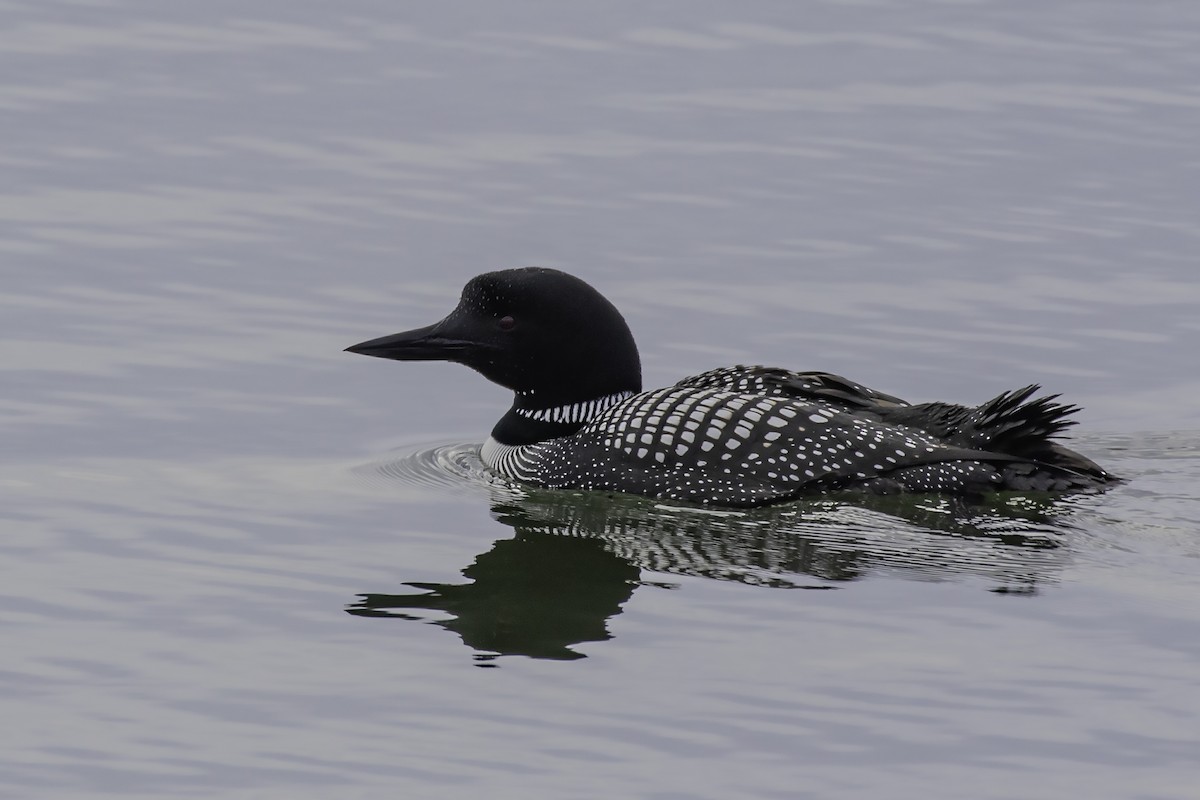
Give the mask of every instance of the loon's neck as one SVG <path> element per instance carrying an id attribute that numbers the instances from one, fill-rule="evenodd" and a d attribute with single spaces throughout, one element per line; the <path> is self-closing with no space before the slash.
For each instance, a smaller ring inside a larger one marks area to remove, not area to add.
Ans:
<path id="1" fill-rule="evenodd" d="M 633 391 L 628 390 L 572 403 L 550 405 L 539 401 L 535 393 L 515 393 L 513 405 L 492 430 L 491 436 L 498 443 L 509 446 L 531 444 L 574 434 L 593 418 L 607 409 L 633 395 Z"/>

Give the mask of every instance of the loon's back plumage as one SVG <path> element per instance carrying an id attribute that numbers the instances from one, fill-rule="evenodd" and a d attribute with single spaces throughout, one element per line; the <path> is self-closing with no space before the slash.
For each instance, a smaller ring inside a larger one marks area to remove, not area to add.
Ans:
<path id="1" fill-rule="evenodd" d="M 1025 491 L 1062 491 L 1091 488 L 1116 480 L 1094 462 L 1053 440 L 1076 423 L 1071 417 L 1080 410 L 1077 406 L 1057 403 L 1058 395 L 1034 397 L 1040 386 L 1032 385 L 1006 392 L 981 405 L 973 407 L 941 402 L 913 404 L 826 372 L 793 372 L 777 368 L 740 366 L 713 370 L 681 381 L 679 385 L 718 386 L 807 399 L 893 425 L 920 430 L 948 445 L 1022 459 L 1002 465 L 998 488 Z"/>
<path id="2" fill-rule="evenodd" d="M 741 507 L 780 502 L 816 492 L 850 489 L 879 493 L 908 491 L 968 494 L 1003 489 L 1061 491 L 1102 487 L 1116 479 L 1097 465 L 1053 440 L 1072 424 L 1077 407 L 1056 403 L 1057 395 L 1035 398 L 1037 385 L 1005 393 L 977 407 L 940 403 L 913 404 L 829 373 L 740 366 L 713 370 L 655 391 L 642 392 L 636 347 L 617 309 L 585 283 L 555 270 L 529 268 L 484 274 L 468 282 L 458 309 L 434 326 L 362 343 L 349 350 L 403 360 L 438 358 L 463 362 L 515 391 L 514 403 L 482 448 L 483 461 L 502 474 L 543 487 L 616 491 L 705 505 Z"/>

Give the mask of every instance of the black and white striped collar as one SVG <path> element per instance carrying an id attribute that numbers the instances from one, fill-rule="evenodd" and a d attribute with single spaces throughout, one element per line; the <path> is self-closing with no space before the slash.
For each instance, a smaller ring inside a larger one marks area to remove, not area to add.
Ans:
<path id="1" fill-rule="evenodd" d="M 633 391 L 623 391 L 617 393 L 590 400 L 567 405 L 541 409 L 525 408 L 515 408 L 516 413 L 528 419 L 544 422 L 565 423 L 580 423 L 587 422 L 598 414 L 632 396 Z"/>

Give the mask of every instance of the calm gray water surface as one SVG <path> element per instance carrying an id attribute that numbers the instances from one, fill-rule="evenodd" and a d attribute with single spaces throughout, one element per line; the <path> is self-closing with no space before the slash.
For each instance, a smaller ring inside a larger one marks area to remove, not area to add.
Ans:
<path id="1" fill-rule="evenodd" d="M 169 797 L 1122 798 L 1200 798 L 1200 504 L 1199 251 L 1200 5 L 1186 0 L 1064 2 L 562 3 L 66 2 L 0 2 L 0 346 L 2 443 L 0 798 Z M 439 319 L 473 273 L 526 263 L 558 266 L 587 278 L 623 308 L 641 344 L 648 387 L 736 361 L 835 371 L 913 400 L 978 401 L 1033 380 L 1085 406 L 1077 446 L 1131 481 L 1105 496 L 960 508 L 936 499 L 862 507 L 828 499 L 746 516 L 702 514 L 643 503 L 511 491 L 484 476 L 474 450 L 508 402 L 504 391 L 453 364 L 389 364 L 341 353 L 347 344 Z"/>

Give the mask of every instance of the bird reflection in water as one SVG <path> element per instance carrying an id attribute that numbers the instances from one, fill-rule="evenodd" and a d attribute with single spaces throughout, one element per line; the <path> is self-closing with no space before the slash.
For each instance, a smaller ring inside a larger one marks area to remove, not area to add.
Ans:
<path id="1" fill-rule="evenodd" d="M 499 654 L 562 660 L 584 658 L 572 646 L 612 638 L 607 624 L 640 585 L 671 587 L 670 583 L 643 580 L 643 571 L 710 578 L 778 588 L 830 589 L 875 573 L 924 580 L 982 577 L 998 593 L 1033 594 L 1039 585 L 1054 580 L 1065 557 L 1071 499 L 1026 496 L 994 497 L 981 504 L 961 499 L 906 495 L 815 500 L 744 512 L 715 512 L 667 506 L 630 496 L 531 489 L 495 498 L 492 515 L 516 534 L 496 541 L 461 572 L 468 583 L 407 583 L 415 592 L 400 594 L 366 593 L 346 611 L 364 617 L 428 620 L 459 635 L 482 666 L 492 666 Z M 442 612 L 450 617 L 430 619 L 430 612 Z"/>

